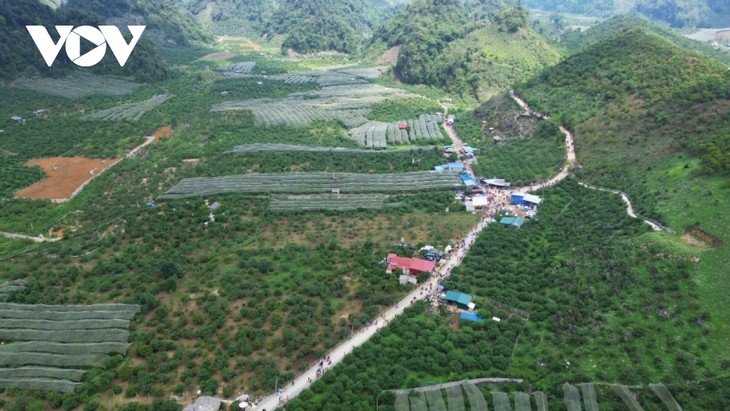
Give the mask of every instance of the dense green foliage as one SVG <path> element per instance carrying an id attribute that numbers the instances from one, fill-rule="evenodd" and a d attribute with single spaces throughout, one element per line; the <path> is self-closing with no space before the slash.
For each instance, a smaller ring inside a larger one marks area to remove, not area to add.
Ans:
<path id="1" fill-rule="evenodd" d="M 199 27 L 188 13 L 183 12 L 173 0 L 116 0 L 112 1 L 100 0 L 69 0 L 58 10 L 66 10 L 70 13 L 78 13 L 82 10 L 87 13 L 92 13 L 101 17 L 103 22 L 110 18 L 119 18 L 126 19 L 132 16 L 142 16 L 147 27 L 146 32 L 157 41 L 171 43 L 179 45 L 185 45 L 200 41 L 210 41 L 211 37 Z"/>
<path id="2" fill-rule="evenodd" d="M 467 8 L 459 0 L 418 0 L 399 12 L 386 23 L 378 34 L 378 38 L 389 48 L 400 44 L 401 48 L 395 70 L 397 77 L 407 83 L 442 84 L 442 73 L 438 72 L 439 62 L 444 62 L 443 53 L 451 42 L 465 35 L 474 28 L 475 24 L 470 20 Z"/>
<path id="3" fill-rule="evenodd" d="M 182 0 L 184 7 L 196 16 L 200 23 L 214 33 L 220 35 L 241 35 L 256 38 L 260 37 L 269 38 L 273 35 L 297 32 L 302 35 L 302 26 L 313 24 L 308 20 L 331 19 L 344 20 L 348 27 L 358 33 L 358 39 L 362 39 L 364 34 L 368 34 L 400 1 L 366 0 L 333 1 L 329 0 L 304 1 L 296 0 L 277 1 L 269 0 L 212 0 Z M 293 34 L 288 36 L 290 41 L 302 42 L 291 38 Z"/>
<path id="4" fill-rule="evenodd" d="M 327 16 L 317 15 L 308 19 L 301 24 L 290 30 L 287 37 L 282 45 L 282 50 L 291 49 L 300 53 L 312 53 L 320 51 L 330 50 L 345 53 L 352 53 L 356 52 L 360 41 L 360 37 L 344 19 L 334 16 Z"/>
<path id="5" fill-rule="evenodd" d="M 460 95 L 481 98 L 487 98 L 508 87 L 517 80 L 525 80 L 545 67 L 558 61 L 558 54 L 542 37 L 527 27 L 527 10 L 517 7 L 504 7 L 493 15 L 484 10 L 495 10 L 497 6 L 483 5 L 478 2 L 463 3 L 455 0 L 446 1 L 420 0 L 403 9 L 387 22 L 372 42 L 371 47 L 382 46 L 386 47 L 401 46 L 394 72 L 397 79 L 409 84 L 425 84 L 439 87 Z M 490 17 L 494 21 L 485 25 L 477 19 Z"/>
<path id="6" fill-rule="evenodd" d="M 479 162 L 473 166 L 475 172 L 478 176 L 490 178 L 494 177 L 503 178 L 515 185 L 526 185 L 548 179 L 555 174 L 564 162 L 564 150 L 565 139 L 558 127 L 549 122 L 541 122 L 538 126 L 536 132 L 526 138 L 518 139 L 508 139 L 496 144 L 481 147 Z"/>
<path id="7" fill-rule="evenodd" d="M 730 65 L 730 52 L 724 49 L 718 49 L 707 44 L 687 38 L 680 32 L 635 16 L 619 15 L 606 20 L 585 31 L 567 31 L 560 39 L 560 44 L 566 47 L 569 53 L 576 53 L 616 34 L 627 28 L 638 27 L 652 34 L 657 35 L 679 47 L 684 48 L 714 59 L 726 65 Z"/>
<path id="8" fill-rule="evenodd" d="M 442 112 L 442 107 L 428 99 L 418 98 L 409 98 L 405 99 L 389 99 L 376 103 L 371 106 L 371 110 L 368 116 L 368 119 L 387 122 L 400 121 L 415 118 L 422 114 L 438 112 Z"/>
<path id="9" fill-rule="evenodd" d="M 30 24 L 41 24 L 49 28 L 54 35 L 52 26 L 70 21 L 77 25 L 95 25 L 102 24 L 108 15 L 94 13 L 105 10 L 107 6 L 94 7 L 93 4 L 114 5 L 127 3 L 93 3 L 89 9 L 79 6 L 74 1 L 61 8 L 54 10 L 34 0 L 19 0 L 0 3 L 0 38 L 4 40 L 0 46 L 0 52 L 3 57 L 0 61 L 0 78 L 14 79 L 21 75 L 30 73 L 29 68 L 43 75 L 59 75 L 75 68 L 62 50 L 52 68 L 48 68 L 24 26 Z M 102 74 L 115 74 L 135 77 L 138 80 L 147 82 L 158 81 L 170 75 L 151 47 L 151 42 L 143 35 L 126 65 L 120 68 L 111 52 L 107 53 L 101 64 L 94 67 L 93 71 Z"/>
<path id="10" fill-rule="evenodd" d="M 687 150 L 702 157 L 708 173 L 727 172 L 728 164 L 722 148 L 727 146 L 727 106 L 724 102 L 730 92 L 730 75 L 724 67 L 708 59 L 678 48 L 658 37 L 636 29 L 629 29 L 565 60 L 556 67 L 517 89 L 535 109 L 549 114 L 555 119 L 575 130 L 580 162 L 586 163 L 580 174 L 604 186 L 616 186 L 616 182 L 636 200 L 640 211 L 648 216 L 659 218 L 641 175 L 655 161 L 673 152 Z M 621 141 L 620 149 L 607 143 Z"/>
<path id="11" fill-rule="evenodd" d="M 355 350 L 344 362 L 328 372 L 307 391 L 287 404 L 287 409 L 298 410 L 372 410 L 377 397 L 384 389 L 418 387 L 440 379 L 455 380 L 486 375 L 498 375 L 509 367 L 511 351 L 516 339 L 524 327 L 524 321 L 517 316 L 497 325 L 489 323 L 462 324 L 460 331 L 455 331 L 450 323 L 455 321 L 452 315 L 443 309 L 434 313 L 429 312 L 427 303 L 417 303 L 362 347 Z M 388 395 L 382 395 L 379 400 L 380 406 L 388 404 Z"/>

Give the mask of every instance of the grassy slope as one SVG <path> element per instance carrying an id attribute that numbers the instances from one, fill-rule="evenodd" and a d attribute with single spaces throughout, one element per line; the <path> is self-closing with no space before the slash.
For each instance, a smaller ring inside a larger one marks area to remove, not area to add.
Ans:
<path id="1" fill-rule="evenodd" d="M 555 48 L 547 43 L 545 39 L 530 29 L 521 29 L 515 33 L 499 32 L 497 25 L 488 25 L 480 29 L 472 32 L 464 38 L 451 43 L 447 55 L 448 61 L 460 59 L 469 48 L 478 50 L 478 56 L 468 63 L 480 79 L 479 95 L 481 99 L 486 99 L 508 88 L 516 81 L 522 81 L 540 72 L 543 68 L 556 64 L 559 60 L 559 54 Z"/>
<path id="2" fill-rule="evenodd" d="M 655 36 L 630 29 L 568 59 L 549 73 L 531 82 L 519 90 L 536 109 L 545 111 L 571 125 L 575 130 L 578 159 L 584 168 L 577 174 L 582 178 L 600 185 L 624 190 L 630 194 L 639 212 L 661 220 L 680 233 L 686 225 L 696 225 L 724 241 L 725 245 L 709 251 L 696 250 L 703 260 L 692 267 L 692 273 L 701 290 L 703 309 L 711 313 L 711 322 L 718 331 L 711 334 L 710 352 L 717 354 L 718 360 L 730 358 L 727 348 L 730 331 L 727 326 L 726 297 L 730 292 L 727 270 L 722 269 L 730 257 L 730 249 L 726 240 L 730 233 L 723 211 L 730 196 L 726 175 L 707 175 L 707 169 L 684 149 L 717 134 L 726 134 L 730 129 L 727 119 L 730 108 L 725 99 L 714 97 L 712 93 L 697 92 L 703 83 L 727 83 L 726 68 L 672 45 Z"/>

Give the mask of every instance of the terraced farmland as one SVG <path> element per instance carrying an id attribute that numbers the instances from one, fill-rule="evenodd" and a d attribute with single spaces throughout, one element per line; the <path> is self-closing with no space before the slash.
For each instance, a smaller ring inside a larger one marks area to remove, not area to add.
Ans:
<path id="1" fill-rule="evenodd" d="M 186 178 L 158 198 L 163 199 L 173 199 L 231 193 L 264 194 L 278 193 L 295 194 L 322 193 L 331 193 L 333 189 L 339 189 L 342 194 L 363 193 L 394 193 L 433 190 L 455 190 L 464 188 L 457 172 L 440 172 L 422 171 L 405 173 L 385 174 L 331 173 L 320 172 L 300 173 L 249 174 L 218 177 L 208 177 Z"/>
<path id="2" fill-rule="evenodd" d="M 377 154 L 400 153 L 413 150 L 426 150 L 433 149 L 437 146 L 417 146 L 417 147 L 388 150 L 357 149 L 341 147 L 327 147 L 309 146 L 285 144 L 263 143 L 250 144 L 235 146 L 232 150 L 226 153 L 241 154 L 263 152 L 313 152 L 336 153 L 354 153 Z"/>
<path id="3" fill-rule="evenodd" d="M 66 77 L 58 78 L 52 78 L 48 77 L 31 79 L 27 78 L 22 78 L 13 82 L 12 86 L 30 90 L 45 94 L 74 99 L 96 94 L 115 96 L 119 96 L 129 94 L 141 85 L 133 82 L 110 76 L 102 76 L 80 71 L 75 71 Z"/>
<path id="4" fill-rule="evenodd" d="M 283 99 L 262 99 L 242 100 L 225 102 L 214 105 L 210 110 L 215 112 L 222 111 L 250 110 L 255 117 L 255 126 L 275 126 L 279 125 L 302 126 L 318 120 L 336 120 L 350 128 L 365 124 L 368 120 L 364 117 L 369 111 L 372 104 L 389 98 L 404 97 L 411 95 L 404 91 L 372 84 L 345 85 L 329 86 L 321 89 L 291 94 Z"/>
<path id="5" fill-rule="evenodd" d="M 345 195 L 323 194 L 313 194 L 311 195 L 275 195 L 271 196 L 269 204 L 269 210 L 276 212 L 309 211 L 327 210 L 338 211 L 365 209 L 381 209 L 387 207 L 392 207 L 399 206 L 401 203 L 384 203 L 388 196 L 380 194 L 351 194 Z"/>
<path id="6" fill-rule="evenodd" d="M 373 121 L 368 122 L 352 129 L 348 132 L 348 136 L 362 146 L 378 148 L 383 148 L 390 144 L 412 144 L 427 141 L 434 141 L 443 140 L 444 136 L 440 130 L 440 125 L 443 120 L 441 113 L 437 114 L 423 114 L 417 119 L 407 120 L 407 129 L 401 129 L 398 122 L 389 123 Z"/>
<path id="7" fill-rule="evenodd" d="M 250 74 L 257 62 L 239 62 L 220 68 L 220 71 L 224 72 L 227 76 L 228 74 L 232 75 L 239 74 Z"/>
<path id="8" fill-rule="evenodd" d="M 83 116 L 81 120 L 92 120 L 115 121 L 127 120 L 132 121 L 137 121 L 146 113 L 156 108 L 171 98 L 173 96 L 166 93 L 154 96 L 147 100 L 123 104 L 118 106 L 96 112 Z"/>
<path id="9" fill-rule="evenodd" d="M 88 368 L 101 367 L 111 353 L 124 354 L 128 348 L 129 322 L 140 309 L 139 305 L 117 304 L 79 305 L 61 306 L 0 303 L 0 340 L 13 342 L 0 346 L 0 388 L 31 389 L 70 392 L 79 384 Z"/>

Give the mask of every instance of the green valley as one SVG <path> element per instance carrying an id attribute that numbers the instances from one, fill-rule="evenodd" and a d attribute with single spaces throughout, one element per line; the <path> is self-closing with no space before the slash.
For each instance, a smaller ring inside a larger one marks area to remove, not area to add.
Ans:
<path id="1" fill-rule="evenodd" d="M 730 73 L 725 52 L 678 36 L 674 31 L 634 17 L 612 17 L 583 32 L 555 30 L 561 38 L 545 39 L 521 2 L 436 0 L 268 1 L 193 0 L 37 1 L 0 2 L 0 75 L 0 408 L 7 410 L 169 411 L 207 402 L 224 409 L 347 410 L 608 410 L 723 410 L 730 405 L 729 222 L 726 210 L 730 195 Z M 88 25 L 145 23 L 149 29 L 123 68 L 109 55 L 93 68 L 78 68 L 60 52 L 58 65 L 48 69 L 25 31 L 25 24 L 58 25 L 62 18 Z M 693 13 L 662 17 L 698 22 L 724 15 L 712 1 L 681 2 Z M 577 2 L 547 2 L 546 9 L 578 8 Z M 610 15 L 615 5 L 595 2 L 588 6 Z M 629 2 L 649 14 L 647 2 Z"/>

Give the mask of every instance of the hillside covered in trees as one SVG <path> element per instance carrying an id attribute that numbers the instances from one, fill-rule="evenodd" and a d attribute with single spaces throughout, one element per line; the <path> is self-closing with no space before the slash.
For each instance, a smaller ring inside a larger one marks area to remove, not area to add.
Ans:
<path id="1" fill-rule="evenodd" d="M 530 7 L 550 11 L 574 13 L 596 16 L 608 16 L 620 13 L 638 13 L 656 21 L 662 21 L 674 27 L 726 27 L 730 18 L 730 3 L 723 0 L 633 0 L 618 2 L 607 0 L 526 0 L 525 4 Z"/>
<path id="2" fill-rule="evenodd" d="M 297 52 L 304 53 L 323 51 L 335 51 L 349 53 L 356 52 L 362 41 L 367 38 L 402 1 L 364 0 L 311 0 L 307 1 L 295 0 L 274 1 L 270 0 L 249 0 L 245 1 L 219 0 L 210 1 L 196 0 L 181 1 L 184 8 L 194 14 L 201 25 L 217 35 L 241 35 L 269 40 L 277 36 L 283 36 L 283 50 L 291 49 Z"/>
<path id="3" fill-rule="evenodd" d="M 95 25 L 110 23 L 122 26 L 126 24 L 147 24 L 144 35 L 134 50 L 134 57 L 122 69 L 117 65 L 112 54 L 108 52 L 103 63 L 91 69 L 98 73 L 132 76 L 141 81 L 158 81 L 168 77 L 168 72 L 153 49 L 152 43 L 163 43 L 184 45 L 209 39 L 189 17 L 185 17 L 169 0 L 123 0 L 112 2 L 92 0 L 71 0 L 54 9 L 36 0 L 15 0 L 0 3 L 0 40 L 0 52 L 3 57 L 0 61 L 0 77 L 11 79 L 23 74 L 59 75 L 73 66 L 62 51 L 51 69 L 47 67 L 24 26 L 31 24 L 42 24 L 54 34 L 53 26 L 58 24 Z"/>
<path id="4" fill-rule="evenodd" d="M 399 46 L 399 53 L 394 69 L 395 78 L 405 83 L 436 86 L 458 94 L 485 99 L 500 90 L 505 90 L 514 81 L 527 79 L 547 66 L 557 63 L 559 56 L 555 49 L 529 27 L 529 16 L 526 9 L 504 5 L 500 2 L 463 2 L 456 0 L 418 0 L 401 10 L 383 25 L 371 42 L 370 48 L 382 50 Z"/>
<path id="5" fill-rule="evenodd" d="M 707 44 L 687 38 L 678 31 L 640 17 L 628 15 L 617 15 L 598 24 L 585 31 L 566 31 L 560 39 L 560 44 L 566 48 L 569 53 L 573 54 L 610 37 L 617 34 L 625 29 L 635 27 L 640 28 L 649 33 L 659 36 L 677 46 L 711 58 L 730 66 L 730 51 L 723 49 L 718 49 Z"/>

